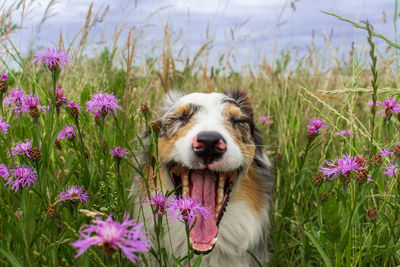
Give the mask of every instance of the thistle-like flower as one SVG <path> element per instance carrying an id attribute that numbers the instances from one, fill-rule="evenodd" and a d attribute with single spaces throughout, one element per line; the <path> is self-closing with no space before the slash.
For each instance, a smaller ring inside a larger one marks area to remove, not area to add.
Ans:
<path id="1" fill-rule="evenodd" d="M 13 105 L 14 113 L 19 114 L 22 112 L 22 98 L 24 97 L 24 93 L 23 91 L 19 89 L 15 89 L 9 93 L 9 96 L 5 98 L 3 102 L 5 106 Z"/>
<path id="2" fill-rule="evenodd" d="M 150 199 L 146 197 L 144 198 L 142 203 L 140 204 L 143 206 L 148 205 L 152 205 L 154 208 L 154 215 L 161 217 L 164 215 L 167 208 L 168 207 L 167 202 L 167 197 L 163 195 L 159 192 L 156 192 Z"/>
<path id="3" fill-rule="evenodd" d="M 350 136 L 352 134 L 350 130 L 341 130 L 339 133 L 339 131 L 334 133 L 333 135 L 336 136 Z"/>
<path id="4" fill-rule="evenodd" d="M 30 186 L 36 182 L 37 178 L 37 174 L 36 170 L 29 168 L 31 167 L 25 166 L 20 166 L 10 170 L 3 164 L 1 164 L 0 167 L 0 176 L 1 176 L 8 181 L 5 185 L 11 185 L 11 190 L 14 190 L 14 193 L 18 191 L 20 187 L 21 188 L 25 186 Z"/>
<path id="5" fill-rule="evenodd" d="M 86 106 L 87 106 L 86 112 L 92 112 L 95 116 L 99 116 L 100 115 L 104 117 L 105 117 L 109 114 L 108 113 L 112 111 L 116 114 L 116 109 L 120 109 L 122 108 L 118 105 L 119 101 L 113 94 L 101 93 L 96 94 L 92 95 L 92 99 L 86 102 Z"/>
<path id="6" fill-rule="evenodd" d="M 271 117 L 265 116 L 260 116 L 259 119 L 259 121 L 268 126 L 272 124 L 273 124 L 273 120 L 272 122 Z"/>
<path id="7" fill-rule="evenodd" d="M 21 110 L 22 114 L 29 112 L 30 116 L 34 118 L 38 117 L 39 115 L 39 105 L 38 107 L 39 102 L 39 98 L 35 96 L 31 95 L 30 95 L 22 98 L 22 103 Z"/>
<path id="8" fill-rule="evenodd" d="M 361 169 L 365 169 L 367 167 L 360 163 L 360 161 L 356 157 L 352 157 L 348 155 L 342 155 L 342 157 L 337 159 L 333 162 L 326 161 L 326 165 L 330 166 L 330 168 L 328 167 L 320 167 L 321 172 L 325 175 L 331 179 L 329 180 L 335 179 L 340 174 L 344 176 L 348 175 L 352 172 L 354 172 Z"/>
<path id="9" fill-rule="evenodd" d="M 7 92 L 8 88 L 8 75 L 4 73 L 3 72 L 0 76 L 0 94 L 2 94 L 6 92 Z"/>
<path id="10" fill-rule="evenodd" d="M 142 224 L 136 224 L 134 220 L 129 220 L 129 214 L 125 214 L 122 224 L 112 220 L 111 215 L 104 221 L 99 218 L 94 219 L 92 225 L 86 225 L 86 228 L 79 233 L 82 239 L 70 244 L 74 247 L 79 249 L 75 259 L 81 255 L 91 246 L 97 245 L 102 246 L 102 249 L 105 254 L 111 255 L 119 248 L 132 263 L 135 263 L 138 259 L 137 253 L 147 252 L 149 249 L 149 242 L 147 236 L 142 230 Z"/>
<path id="11" fill-rule="evenodd" d="M 110 154 L 112 154 L 115 161 L 117 161 L 119 163 L 126 154 L 127 156 L 128 152 L 127 153 L 126 149 L 122 149 L 122 148 L 118 146 L 119 147 L 116 147 L 110 151 Z"/>
<path id="12" fill-rule="evenodd" d="M 392 163 L 391 163 L 387 166 L 381 167 L 385 170 L 386 170 L 383 174 L 393 177 L 397 176 L 398 172 L 398 164 L 393 161 Z"/>
<path id="13" fill-rule="evenodd" d="M 8 133 L 8 129 L 10 126 L 11 125 L 3 121 L 3 120 L 0 116 L 0 131 L 5 132 L 3 133 Z"/>
<path id="14" fill-rule="evenodd" d="M 320 132 L 320 130 L 325 124 L 322 120 L 314 118 L 313 120 L 308 119 L 309 121 L 309 125 L 308 123 L 307 127 L 309 130 L 309 131 L 306 138 L 308 142 L 312 142 Z"/>
<path id="15" fill-rule="evenodd" d="M 63 139 L 67 138 L 72 141 L 76 140 L 75 139 L 76 134 L 73 126 L 71 125 L 66 125 L 59 133 L 56 139 L 57 140 L 61 140 L 59 139 L 65 140 Z"/>
<path id="16" fill-rule="evenodd" d="M 387 117 L 395 113 L 398 113 L 400 110 L 400 105 L 398 105 L 396 100 L 392 98 L 387 98 L 389 99 L 386 99 L 382 102 L 377 102 L 377 105 L 383 106 L 385 108 L 377 112 L 380 114 L 384 113 L 385 117 Z"/>
<path id="17" fill-rule="evenodd" d="M 202 216 L 206 219 L 211 216 L 210 211 L 200 203 L 196 203 L 196 201 L 190 197 L 186 197 L 182 196 L 183 197 L 177 197 L 171 200 L 168 204 L 167 211 L 172 215 L 170 220 L 175 220 L 177 219 L 183 222 L 187 222 L 188 226 L 192 225 L 198 216 Z"/>
<path id="18" fill-rule="evenodd" d="M 32 140 L 25 140 L 25 141 L 17 143 L 14 147 L 11 148 L 11 155 L 8 156 L 11 157 L 9 156 L 21 155 L 26 155 L 29 159 L 29 151 L 31 150 L 32 146 Z"/>
<path id="19" fill-rule="evenodd" d="M 80 107 L 78 102 L 77 104 L 72 101 L 70 101 L 66 106 L 66 107 L 68 110 L 71 116 L 72 117 L 76 119 L 77 118 L 78 118 L 80 111 Z"/>
<path id="20" fill-rule="evenodd" d="M 55 94 L 55 103 L 56 107 L 57 108 L 59 109 L 63 104 L 67 104 L 69 102 L 64 94 L 63 87 L 62 89 L 60 85 L 57 85 L 55 92 L 55 93 L 53 89 L 50 91 Z"/>
<path id="21" fill-rule="evenodd" d="M 40 62 L 44 64 L 49 70 L 54 71 L 58 69 L 62 69 L 67 66 L 70 62 L 71 61 L 70 57 L 67 53 L 62 51 L 59 49 L 51 49 L 49 48 L 39 53 L 36 53 L 33 62 Z"/>
<path id="22" fill-rule="evenodd" d="M 76 186 L 67 186 L 65 192 L 61 192 L 59 198 L 59 199 L 66 200 L 70 200 L 71 202 L 75 202 L 75 200 L 78 200 L 83 203 L 83 202 L 87 202 L 88 195 L 83 186 L 80 187 Z"/>

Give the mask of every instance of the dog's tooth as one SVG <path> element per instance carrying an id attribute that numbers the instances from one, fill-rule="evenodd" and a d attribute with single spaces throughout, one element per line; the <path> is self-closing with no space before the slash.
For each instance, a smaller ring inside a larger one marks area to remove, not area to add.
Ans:
<path id="1" fill-rule="evenodd" d="M 217 204 L 216 209 L 216 215 L 215 213 L 216 220 L 217 220 L 222 207 L 222 205 L 221 204 Z"/>
<path id="2" fill-rule="evenodd" d="M 224 194 L 223 193 L 223 188 L 218 188 L 217 195 L 217 202 L 218 204 L 222 204 Z"/>
<path id="3" fill-rule="evenodd" d="M 218 237 L 216 237 L 211 241 L 211 245 L 215 245 L 218 239 Z"/>
<path id="4" fill-rule="evenodd" d="M 219 180 L 219 185 L 218 183 L 219 188 L 223 188 L 224 186 L 225 181 L 226 177 L 226 174 L 224 173 L 220 173 Z"/>
<path id="5" fill-rule="evenodd" d="M 183 174 L 182 179 L 182 185 L 185 187 L 189 186 L 188 185 L 188 175 L 187 174 Z"/>

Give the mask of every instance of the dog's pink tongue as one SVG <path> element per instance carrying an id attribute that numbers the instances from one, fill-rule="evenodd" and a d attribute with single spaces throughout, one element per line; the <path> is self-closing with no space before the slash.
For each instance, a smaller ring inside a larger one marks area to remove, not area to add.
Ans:
<path id="1" fill-rule="evenodd" d="M 208 209 L 211 214 L 211 216 L 205 220 L 203 216 L 198 216 L 197 220 L 195 225 L 190 232 L 190 236 L 193 241 L 193 248 L 196 249 L 205 250 L 211 246 L 211 241 L 217 236 L 218 230 L 217 223 L 215 217 L 215 199 L 216 193 L 215 191 L 217 179 L 216 175 L 207 170 L 203 171 L 194 171 L 191 176 L 192 187 L 191 196 L 197 203 L 201 203 Z"/>

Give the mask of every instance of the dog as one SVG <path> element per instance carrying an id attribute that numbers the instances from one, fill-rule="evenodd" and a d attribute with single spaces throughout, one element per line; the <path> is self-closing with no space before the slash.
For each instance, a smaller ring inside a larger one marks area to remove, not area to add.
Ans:
<path id="1" fill-rule="evenodd" d="M 248 96 L 244 91 L 234 90 L 226 93 L 200 93 L 184 94 L 174 91 L 167 94 L 157 122 L 160 127 L 157 147 L 158 151 L 159 181 L 156 185 L 153 179 L 148 179 L 147 186 L 152 194 L 161 189 L 164 193 L 174 191 L 179 196 L 189 196 L 204 205 L 211 213 L 211 217 L 205 219 L 200 216 L 190 231 L 190 245 L 194 252 L 203 255 L 201 266 L 258 266 L 255 256 L 260 262 L 268 261 L 267 241 L 273 184 L 273 180 L 270 170 L 270 162 L 264 153 L 260 133 L 255 126 L 252 107 Z M 169 222 L 169 234 L 164 235 L 166 247 L 169 253 L 182 257 L 187 254 L 187 241 L 184 228 L 181 222 Z M 144 207 L 143 213 L 148 229 L 153 229 L 153 215 L 150 207 Z M 150 161 L 145 159 L 143 169 L 149 170 Z M 138 193 L 144 198 L 146 192 L 140 179 L 142 191 Z"/>

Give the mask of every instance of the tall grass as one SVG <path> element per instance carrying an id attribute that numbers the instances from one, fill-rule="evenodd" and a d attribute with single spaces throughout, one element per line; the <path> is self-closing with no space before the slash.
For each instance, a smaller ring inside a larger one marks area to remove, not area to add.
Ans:
<path id="1" fill-rule="evenodd" d="M 231 50 L 227 50 L 217 66 L 210 66 L 206 59 L 211 46 L 208 39 L 193 57 L 182 59 L 181 53 L 174 54 L 171 29 L 165 24 L 160 56 L 148 58 L 142 62 L 136 61 L 135 55 L 142 44 L 138 32 L 130 28 L 121 48 L 118 43 L 123 27 L 116 30 L 114 44 L 93 57 L 84 56 L 91 30 L 100 17 L 106 17 L 108 10 L 94 11 L 90 5 L 83 27 L 69 45 L 65 45 L 61 35 L 57 43 L 72 56 L 73 64 L 61 71 L 57 84 L 61 84 L 70 100 L 81 103 L 82 108 L 77 121 L 63 107 L 58 115 L 54 108 L 36 120 L 27 115 L 17 116 L 6 106 L 0 116 L 11 125 L 8 134 L 0 132 L 0 162 L 8 166 L 29 165 L 38 171 L 38 180 L 34 186 L 23 188 L 14 194 L 2 179 L 0 189 L 0 262 L 5 266 L 73 266 L 126 266 L 130 261 L 120 252 L 107 257 L 99 247 L 92 248 L 75 260 L 76 250 L 70 244 L 78 239 L 82 225 L 90 223 L 95 215 L 104 218 L 110 214 L 121 222 L 124 213 L 140 206 L 132 201 L 131 185 L 134 178 L 149 179 L 149 170 L 140 169 L 139 154 L 144 147 L 141 133 L 147 129 L 152 135 L 148 157 L 156 156 L 157 134 L 151 131 L 150 122 L 156 118 L 162 95 L 173 87 L 189 92 L 223 91 L 228 88 L 243 88 L 252 96 L 256 117 L 264 115 L 272 118 L 273 124 L 257 123 L 263 134 L 266 152 L 272 160 L 275 177 L 275 185 L 269 243 L 271 250 L 270 266 L 320 266 L 394 266 L 400 264 L 399 199 L 398 169 L 391 178 L 381 167 L 399 163 L 398 155 L 384 156 L 379 163 L 376 153 L 384 149 L 394 152 L 399 141 L 399 121 L 396 114 L 383 116 L 375 113 L 384 107 L 367 105 L 368 100 L 381 102 L 388 97 L 397 98 L 399 79 L 397 69 L 393 65 L 399 44 L 365 26 L 337 16 L 366 31 L 369 48 L 358 50 L 352 47 L 342 61 L 327 39 L 324 49 L 318 50 L 314 45 L 301 59 L 295 59 L 291 51 L 284 52 L 275 62 L 261 61 L 258 67 L 235 73 L 230 65 Z M 14 62 L 12 68 L 4 58 L 0 71 L 8 74 L 9 90 L 20 88 L 39 97 L 42 105 L 52 105 L 50 89 L 54 87 L 51 74 L 46 68 L 32 63 L 33 50 L 26 56 L 21 54 L 8 37 L 19 28 L 9 23 L 15 7 L 6 10 L 1 5 L 0 38 L 6 57 Z M 369 161 L 367 170 L 373 181 L 359 182 L 353 173 L 348 181 L 342 176 L 331 180 L 326 178 L 316 183 L 314 176 L 327 160 L 331 162 L 343 154 L 362 155 Z M 119 99 L 122 110 L 96 124 L 95 118 L 83 110 L 91 95 L 100 91 L 112 93 Z M 141 255 L 140 265 L 149 265 L 152 260 L 167 266 L 184 264 L 184 259 L 174 259 L 164 253 L 166 244 L 158 242 L 148 254 Z M 33 162 L 24 155 L 9 157 L 10 148 L 16 143 L 31 138 L 35 146 L 39 147 L 43 158 L 38 162 Z M 87 203 L 59 201 L 59 195 L 66 185 L 84 185 L 89 195 Z M 306 141 L 308 119 L 321 118 L 328 124 L 312 143 Z M 57 148 L 55 141 L 59 132 L 67 124 L 79 126 L 80 132 L 75 140 L 60 140 L 61 148 Z M 128 149 L 129 156 L 118 163 L 109 153 L 116 145 Z M 379 51 L 376 45 L 382 38 L 389 46 L 388 51 Z M 350 130 L 352 134 L 347 136 L 333 134 L 343 129 Z M 142 101 L 150 108 L 147 113 L 140 109 Z M 184 62 L 182 70 L 176 67 L 178 62 Z M 162 231 L 156 222 L 156 233 Z M 43 24 L 50 13 L 46 12 Z M 188 256 L 196 258 L 189 250 Z"/>

